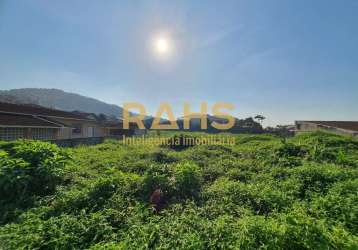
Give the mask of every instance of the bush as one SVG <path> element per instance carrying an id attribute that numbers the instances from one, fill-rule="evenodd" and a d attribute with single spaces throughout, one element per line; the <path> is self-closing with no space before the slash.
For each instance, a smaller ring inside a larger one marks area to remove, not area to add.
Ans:
<path id="1" fill-rule="evenodd" d="M 328 164 L 321 165 L 317 164 L 308 164 L 296 169 L 292 172 L 293 174 L 292 178 L 297 178 L 300 184 L 300 197 L 304 198 L 311 195 L 312 193 L 316 193 L 325 194 L 333 184 L 342 181 L 346 180 L 354 176 L 356 172 L 348 169 L 343 169 L 334 165 Z"/>
<path id="2" fill-rule="evenodd" d="M 303 157 L 305 156 L 307 152 L 306 151 L 302 146 L 296 145 L 292 143 L 284 143 L 281 147 L 276 150 L 276 153 L 278 157 Z"/>
<path id="3" fill-rule="evenodd" d="M 182 199 L 194 197 L 197 197 L 200 191 L 202 180 L 202 176 L 199 167 L 196 165 L 191 163 L 185 162 L 186 163 L 181 163 L 176 165 L 174 173 L 175 185 L 176 197 Z"/>
<path id="4" fill-rule="evenodd" d="M 11 201 L 16 200 L 20 200 L 33 195 L 45 195 L 53 192 L 57 184 L 59 184 L 65 172 L 65 166 L 70 163 L 71 158 L 67 151 L 59 148 L 56 145 L 44 142 L 34 141 L 20 141 L 18 142 L 4 143 L 0 145 L 0 149 L 2 149 L 2 156 L 0 159 L 0 192 L 8 194 L 5 196 L 1 196 L 1 198 Z"/>
<path id="5" fill-rule="evenodd" d="M 113 234 L 111 225 L 108 222 L 106 217 L 100 213 L 95 213 L 88 215 L 84 213 L 75 216 L 73 215 L 63 215 L 56 217 L 52 217 L 47 220 L 43 220 L 39 218 L 34 214 L 29 213 L 22 218 L 23 222 L 16 224 L 10 224 L 0 229 L 0 248 L 3 249 L 81 249 L 89 247 L 92 244 L 103 241 L 110 241 L 115 239 L 115 235 Z"/>
<path id="6" fill-rule="evenodd" d="M 274 183 L 247 184 L 237 181 L 232 181 L 225 178 L 220 178 L 213 184 L 207 188 L 203 194 L 206 199 L 211 200 L 215 200 L 225 202 L 232 202 L 237 205 L 244 206 L 251 209 L 254 213 L 259 214 L 266 214 L 271 212 L 275 210 L 279 210 L 289 206 L 292 201 L 292 197 L 285 195 L 282 191 L 277 188 L 272 187 Z"/>
<path id="7" fill-rule="evenodd" d="M 174 156 L 169 154 L 169 153 L 162 149 L 154 151 L 150 154 L 149 155 L 149 159 L 150 159 L 158 163 L 172 163 L 177 161 L 177 160 Z"/>
<path id="8" fill-rule="evenodd" d="M 358 177 L 354 180 L 350 180 L 337 183 L 333 186 L 325 196 L 319 196 L 314 199 L 310 207 L 311 212 L 316 216 L 320 218 L 326 218 L 330 223 L 335 225 L 340 224 L 345 226 L 349 231 L 353 233 L 358 231 L 358 195 L 357 197 L 358 189 Z"/>
<path id="9" fill-rule="evenodd" d="M 49 215 L 54 215 L 64 213 L 77 213 L 80 211 L 95 212 L 101 210 L 107 204 L 111 202 L 113 196 L 121 197 L 125 202 L 126 198 L 131 198 L 137 195 L 141 184 L 141 179 L 137 174 L 123 173 L 119 171 L 107 176 L 98 178 L 95 180 L 87 181 L 86 186 L 83 186 L 77 189 L 65 190 L 61 190 L 55 194 L 55 198 L 51 205 L 51 208 L 48 212 Z"/>
<path id="10" fill-rule="evenodd" d="M 171 199 L 174 200 L 179 200 L 189 198 L 196 198 L 200 190 L 202 179 L 201 175 L 200 170 L 196 165 L 191 163 L 186 162 L 184 163 L 179 163 L 175 165 L 160 165 L 162 166 L 154 165 L 150 166 L 144 175 L 143 184 L 144 185 L 143 190 L 144 197 L 147 201 L 151 193 L 158 189 L 162 190 L 167 200 Z"/>

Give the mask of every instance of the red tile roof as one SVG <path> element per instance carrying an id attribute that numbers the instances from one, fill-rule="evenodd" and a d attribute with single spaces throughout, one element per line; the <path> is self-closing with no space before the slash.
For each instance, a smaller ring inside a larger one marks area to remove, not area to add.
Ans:
<path id="1" fill-rule="evenodd" d="M 87 118 L 85 114 L 81 113 L 82 114 L 76 113 L 68 112 L 55 109 L 51 109 L 36 105 L 22 104 L 12 104 L 8 103 L 0 102 L 0 112 L 23 114 L 42 116 L 47 117 L 47 116 L 54 117 L 68 118 L 86 120 L 93 120 L 88 118 Z"/>
<path id="2" fill-rule="evenodd" d="M 0 113 L 0 127 L 5 126 L 11 126 L 32 127 L 52 127 L 56 128 L 58 127 L 62 127 L 61 125 L 47 121 L 43 119 L 29 115 L 22 115 L 12 114 Z"/>

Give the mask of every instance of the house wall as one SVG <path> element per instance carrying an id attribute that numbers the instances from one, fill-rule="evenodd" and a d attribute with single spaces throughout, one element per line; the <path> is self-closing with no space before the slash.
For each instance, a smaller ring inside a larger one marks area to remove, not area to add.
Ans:
<path id="1" fill-rule="evenodd" d="M 318 130 L 317 124 L 305 122 L 296 122 L 296 127 L 297 131 L 302 132 L 309 132 Z"/>
<path id="2" fill-rule="evenodd" d="M 57 135 L 57 139 L 72 139 L 79 138 L 98 137 L 102 137 L 106 136 L 106 134 L 105 129 L 95 122 L 79 120 L 74 119 L 52 118 L 54 120 L 62 124 L 64 124 L 71 128 L 61 128 L 58 133 Z"/>
<path id="3" fill-rule="evenodd" d="M 0 127 L 0 140 L 9 141 L 20 139 L 27 139 L 46 140 L 50 140 L 55 139 L 58 132 L 58 129 L 54 128 L 50 128 L 32 127 L 34 128 L 26 127 Z"/>
<path id="4" fill-rule="evenodd" d="M 36 127 L 0 127 L 0 140 L 5 140 L 7 141 L 21 139 L 55 140 L 62 140 L 88 138 L 99 138 L 112 137 L 116 138 L 124 134 L 129 136 L 133 134 L 134 130 L 124 130 L 121 128 L 116 127 L 110 128 L 104 127 L 96 122 L 72 119 L 60 118 L 51 117 L 51 121 L 60 125 L 64 125 L 65 127 L 54 128 Z M 77 140 L 81 143 L 83 141 Z M 65 144 L 69 144 L 66 141 Z M 56 126 L 55 124 L 52 125 Z"/>
<path id="5" fill-rule="evenodd" d="M 353 131 L 343 129 L 332 127 L 330 127 L 322 125 L 309 122 L 299 121 L 297 121 L 296 124 L 296 129 L 297 133 L 312 132 L 316 131 L 321 130 L 338 134 L 342 135 L 346 135 L 357 136 L 358 138 L 358 133 Z"/>
<path id="6" fill-rule="evenodd" d="M 1 127 L 0 130 L 0 140 L 8 141 L 25 138 L 25 129 L 23 128 L 15 128 L 5 127 Z"/>

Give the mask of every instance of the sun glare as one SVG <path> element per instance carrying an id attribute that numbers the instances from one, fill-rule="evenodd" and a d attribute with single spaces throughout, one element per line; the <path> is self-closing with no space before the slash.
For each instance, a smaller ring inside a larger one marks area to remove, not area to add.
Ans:
<path id="1" fill-rule="evenodd" d="M 165 58 L 169 57 L 172 51 L 173 47 L 173 45 L 171 40 L 168 36 L 164 36 L 162 35 L 154 38 L 153 43 L 153 51 L 156 55 L 157 57 L 161 58 Z"/>
<path id="2" fill-rule="evenodd" d="M 156 42 L 156 49 L 158 53 L 168 53 L 169 48 L 169 44 L 167 39 L 163 38 L 158 38 L 158 40 Z"/>

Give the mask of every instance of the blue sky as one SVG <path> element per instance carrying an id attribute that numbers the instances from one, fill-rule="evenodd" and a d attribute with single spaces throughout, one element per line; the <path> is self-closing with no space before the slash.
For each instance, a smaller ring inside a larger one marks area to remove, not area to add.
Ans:
<path id="1" fill-rule="evenodd" d="M 233 114 L 241 118 L 261 113 L 267 117 L 265 125 L 286 124 L 301 119 L 332 120 L 358 120 L 358 1 L 352 0 L 309 0 L 183 1 L 144 1 L 134 0 L 122 1 L 8 0 L 0 0 L 0 89 L 31 87 L 57 88 L 96 98 L 106 102 L 121 105 L 125 102 L 136 101 L 145 104 L 149 114 L 155 112 L 160 102 L 170 102 L 177 115 L 181 115 L 183 101 L 189 101 L 194 111 L 199 109 L 199 102 L 205 101 L 211 104 L 220 101 L 233 103 L 235 107 Z M 158 60 L 149 46 L 155 33 L 166 32 L 175 46 L 171 57 L 166 60 Z"/>

